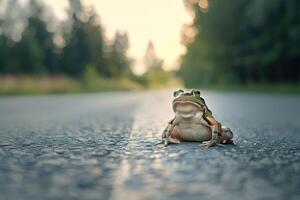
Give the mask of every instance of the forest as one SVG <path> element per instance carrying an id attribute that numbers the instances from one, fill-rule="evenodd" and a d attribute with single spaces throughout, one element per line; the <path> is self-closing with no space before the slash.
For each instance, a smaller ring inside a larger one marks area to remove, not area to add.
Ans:
<path id="1" fill-rule="evenodd" d="M 185 25 L 182 31 L 182 43 L 187 47 L 187 53 L 181 57 L 181 74 L 187 87 L 195 87 L 201 85 L 205 85 L 218 84 L 216 85 L 229 84 L 243 85 L 252 84 L 271 84 L 284 83 L 294 85 L 299 85 L 300 73 L 300 1 L 296 0 L 232 0 L 228 1 L 218 0 L 185 0 L 184 2 L 187 9 L 193 18 L 193 23 Z"/>
<path id="2" fill-rule="evenodd" d="M 92 8 L 84 8 L 80 0 L 75 0 L 69 1 L 70 5 L 68 12 L 68 20 L 61 22 L 55 21 L 51 13 L 47 13 L 47 8 L 38 1 L 32 0 L 27 4 L 28 8 L 21 8 L 19 1 L 9 1 L 5 12 L 1 22 L 0 49 L 0 74 L 65 74 L 70 76 L 79 78 L 83 76 L 86 68 L 91 67 L 105 77 L 115 77 L 127 75 L 131 74 L 130 65 L 131 60 L 127 56 L 127 51 L 129 47 L 129 43 L 127 33 L 116 32 L 115 36 L 112 41 L 108 44 L 105 39 L 99 17 Z"/>
<path id="3" fill-rule="evenodd" d="M 7 1 L 3 12 L 0 17 L 0 93 L 30 93 L 51 92 L 73 92 L 90 91 L 140 89 L 151 87 L 164 87 L 165 84 L 173 84 L 168 82 L 173 80 L 172 76 L 162 68 L 163 62 L 155 53 L 155 48 L 150 40 L 147 48 L 145 43 L 145 57 L 150 57 L 151 62 L 146 63 L 147 70 L 145 74 L 139 76 L 133 73 L 132 68 L 134 61 L 128 54 L 130 43 L 127 32 L 117 31 L 112 39 L 108 38 L 105 34 L 105 29 L 101 23 L 100 17 L 93 6 L 87 6 L 82 0 L 68 0 L 69 4 L 67 12 L 67 19 L 63 21 L 57 20 L 51 11 L 42 1 L 30 0 L 25 4 L 18 0 L 14 1 Z M 34 88 L 40 85 L 46 85 L 46 88 Z M 150 54 L 153 50 L 154 54 Z"/>
<path id="4" fill-rule="evenodd" d="M 155 51 L 154 44 L 149 41 L 145 54 L 144 63 L 147 69 L 143 75 L 137 75 L 132 71 L 135 61 L 128 53 L 130 46 L 129 33 L 122 31 L 116 31 L 113 38 L 107 38 L 101 19 L 93 6 L 87 6 L 80 0 L 69 0 L 66 19 L 62 21 L 57 19 L 43 1 L 28 0 L 26 5 L 19 0 L 5 2 L 0 0 L 1 7 L 0 20 L 0 93 L 39 93 L 45 89 L 31 89 L 37 86 L 46 86 L 45 92 L 73 92 L 91 91 L 177 87 L 198 88 L 208 88 L 212 86 L 223 88 L 234 86 L 243 89 L 250 85 L 254 91 L 261 85 L 266 85 L 276 91 L 280 85 L 300 92 L 300 1 L 294 0 L 232 0 L 228 1 L 220 0 L 183 0 L 183 5 L 188 13 L 192 18 L 192 22 L 184 24 L 177 34 L 181 34 L 181 44 L 187 49 L 182 55 L 178 55 L 179 70 L 168 72 L 163 69 L 164 62 Z"/>

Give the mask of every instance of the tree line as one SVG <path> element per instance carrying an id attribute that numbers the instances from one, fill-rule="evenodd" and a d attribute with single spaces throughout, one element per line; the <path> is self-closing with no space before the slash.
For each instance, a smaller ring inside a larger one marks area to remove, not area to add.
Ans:
<path id="1" fill-rule="evenodd" d="M 0 17 L 0 74 L 52 75 L 64 74 L 76 78 L 82 78 L 85 72 L 88 68 L 92 68 L 102 76 L 107 78 L 114 77 L 130 76 L 132 74 L 130 66 L 132 61 L 127 54 L 129 43 L 127 33 L 117 32 L 111 41 L 106 38 L 98 16 L 92 7 L 85 7 L 80 0 L 69 0 L 69 7 L 67 13 L 67 19 L 63 21 L 56 20 L 53 14 L 49 10 L 41 1 L 31 0 L 25 5 L 18 0 L 13 1 L 6 1 L 6 6 Z M 0 1 L 0 5 L 5 3 Z"/>
<path id="2" fill-rule="evenodd" d="M 184 0 L 185 6 L 193 18 L 192 24 L 185 25 L 182 31 L 182 43 L 186 46 L 187 50 L 186 54 L 181 57 L 181 74 L 187 86 L 193 87 L 205 84 L 226 84 L 236 83 L 240 84 L 259 83 L 299 83 L 300 75 L 300 1 L 296 0 L 232 0 L 228 1 L 220 0 Z"/>

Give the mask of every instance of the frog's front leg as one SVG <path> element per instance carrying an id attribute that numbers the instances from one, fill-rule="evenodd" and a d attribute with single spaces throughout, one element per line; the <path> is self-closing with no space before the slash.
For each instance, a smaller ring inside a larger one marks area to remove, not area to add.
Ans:
<path id="1" fill-rule="evenodd" d="M 173 122 L 175 121 L 173 120 L 169 122 L 167 126 L 164 130 L 162 134 L 162 142 L 159 144 L 163 144 L 165 147 L 168 146 L 168 145 L 173 143 L 174 144 L 180 143 L 180 141 L 172 137 L 172 133 L 174 129 L 174 127 L 177 125 Z"/>
<path id="2" fill-rule="evenodd" d="M 170 132 L 171 134 L 172 128 L 172 124 L 170 123 L 169 122 L 166 128 L 165 128 L 162 134 L 162 143 L 165 147 L 168 146 L 169 142 Z"/>
<path id="3" fill-rule="evenodd" d="M 214 146 L 219 145 L 220 138 L 221 134 L 221 125 L 218 121 L 211 117 L 207 117 L 208 121 L 210 122 L 210 126 L 212 135 L 210 140 L 208 141 L 203 142 L 203 144 L 202 145 L 206 147 L 210 147 Z"/>
<path id="4" fill-rule="evenodd" d="M 219 145 L 219 139 L 220 135 L 219 132 L 212 132 L 212 136 L 211 140 L 207 141 L 205 141 L 201 144 L 203 145 L 201 146 L 210 147 L 214 146 Z"/>

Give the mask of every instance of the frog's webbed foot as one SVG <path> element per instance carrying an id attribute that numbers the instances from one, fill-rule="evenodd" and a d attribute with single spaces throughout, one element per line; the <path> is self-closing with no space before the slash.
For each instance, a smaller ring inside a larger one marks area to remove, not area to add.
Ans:
<path id="1" fill-rule="evenodd" d="M 230 145 L 235 145 L 234 141 L 232 140 L 225 140 L 221 141 L 221 145 L 222 144 L 225 145 L 223 144 Z"/>
<path id="2" fill-rule="evenodd" d="M 155 144 L 155 146 L 160 147 L 165 147 L 165 144 L 162 142 Z"/>
<path id="3" fill-rule="evenodd" d="M 162 141 L 154 145 L 160 147 L 165 147 L 169 145 L 169 140 L 167 138 L 163 138 Z"/>
<path id="4" fill-rule="evenodd" d="M 171 144 L 179 144 L 180 142 L 181 141 L 175 138 L 169 137 L 169 141 L 168 139 L 170 145 Z"/>
<path id="5" fill-rule="evenodd" d="M 210 141 L 206 141 L 202 142 L 199 146 L 206 147 L 208 148 L 209 147 L 214 146 L 214 142 Z"/>
<path id="6" fill-rule="evenodd" d="M 170 137 L 166 139 L 165 137 L 162 141 L 163 142 L 161 142 L 157 144 L 156 145 L 156 146 L 161 147 L 166 147 L 170 144 L 179 144 L 180 142 L 180 141 L 174 138 Z"/>
<path id="7" fill-rule="evenodd" d="M 205 141 L 201 144 L 199 145 L 207 148 L 211 147 L 216 146 L 223 146 L 221 147 L 225 146 L 217 142 L 219 141 L 216 140 L 208 140 L 210 141 Z"/>

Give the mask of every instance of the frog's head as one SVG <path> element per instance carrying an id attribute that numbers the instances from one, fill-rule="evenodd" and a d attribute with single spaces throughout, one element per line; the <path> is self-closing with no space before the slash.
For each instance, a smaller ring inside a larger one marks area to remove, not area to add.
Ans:
<path id="1" fill-rule="evenodd" d="M 173 109 L 174 113 L 175 111 L 176 116 L 181 117 L 185 119 L 192 118 L 196 115 L 201 115 L 201 117 L 205 111 L 206 113 L 207 108 L 204 100 L 200 95 L 200 91 L 198 90 L 192 90 L 188 92 L 185 92 L 181 89 L 174 92 Z"/>

